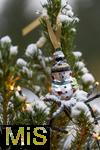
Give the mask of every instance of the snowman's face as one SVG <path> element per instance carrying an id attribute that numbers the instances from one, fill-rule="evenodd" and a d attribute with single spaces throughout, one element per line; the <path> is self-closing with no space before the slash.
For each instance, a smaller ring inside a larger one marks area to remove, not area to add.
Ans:
<path id="1" fill-rule="evenodd" d="M 52 80 L 56 80 L 61 81 L 62 80 L 60 74 L 59 76 L 59 72 L 55 72 L 57 73 L 52 73 Z"/>
<path id="2" fill-rule="evenodd" d="M 59 74 L 60 75 L 62 80 L 66 80 L 72 76 L 72 72 L 70 71 L 64 71 Z"/>
<path id="3" fill-rule="evenodd" d="M 52 94 L 56 95 L 57 96 L 61 99 L 63 100 L 67 100 L 70 99 L 73 94 L 73 90 L 72 86 L 70 82 L 68 83 L 64 82 L 66 83 L 64 83 L 61 85 L 60 85 L 57 83 L 52 83 Z"/>
<path id="4" fill-rule="evenodd" d="M 55 80 L 61 81 L 66 80 L 71 77 L 72 73 L 71 71 L 62 71 L 64 72 L 60 72 L 52 73 L 52 79 Z"/>

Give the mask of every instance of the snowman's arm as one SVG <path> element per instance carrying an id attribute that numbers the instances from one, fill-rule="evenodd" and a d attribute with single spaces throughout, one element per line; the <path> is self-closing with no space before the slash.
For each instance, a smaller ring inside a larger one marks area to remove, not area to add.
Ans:
<path id="1" fill-rule="evenodd" d="M 53 113 L 52 117 L 49 121 L 49 125 L 52 126 L 52 123 L 54 119 L 60 115 L 60 114 L 64 109 L 64 105 L 61 105 L 60 108 L 57 109 L 56 112 Z"/>
<path id="2" fill-rule="evenodd" d="M 64 109 L 64 105 L 62 103 L 61 106 L 56 110 L 57 111 L 53 113 L 52 118 L 54 118 L 60 115 L 61 111 L 62 113 Z"/>
<path id="3" fill-rule="evenodd" d="M 59 105 L 61 105 L 61 101 L 57 96 L 49 94 L 45 95 L 47 96 L 41 98 L 41 100 L 49 102 L 54 102 L 58 104 Z"/>

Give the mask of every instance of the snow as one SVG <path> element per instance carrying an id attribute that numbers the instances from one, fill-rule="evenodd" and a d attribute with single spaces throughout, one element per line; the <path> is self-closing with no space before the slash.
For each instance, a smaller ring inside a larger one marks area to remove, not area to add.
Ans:
<path id="1" fill-rule="evenodd" d="M 63 8 L 66 4 L 67 0 L 61 0 L 61 5 Z"/>
<path id="2" fill-rule="evenodd" d="M 36 95 L 31 91 L 25 88 L 22 88 L 22 92 L 24 96 L 25 94 L 26 100 L 26 102 L 31 105 L 30 110 L 32 106 L 36 106 L 38 108 L 45 110 L 45 113 L 49 114 L 47 113 L 49 113 L 49 109 L 45 103 Z"/>
<path id="3" fill-rule="evenodd" d="M 38 55 L 42 55 L 42 53 L 41 49 L 38 49 Z"/>
<path id="4" fill-rule="evenodd" d="M 34 85 L 34 88 L 36 93 L 40 92 L 41 88 L 41 87 L 36 85 L 35 87 Z"/>
<path id="5" fill-rule="evenodd" d="M 81 70 L 82 73 L 85 74 L 89 72 L 87 68 L 85 67 L 84 66 Z"/>
<path id="6" fill-rule="evenodd" d="M 72 141 L 74 141 L 75 140 L 77 128 L 75 124 L 74 126 L 70 121 L 69 123 L 66 129 L 67 129 L 68 133 L 69 132 L 67 136 L 66 135 L 64 142 L 65 140 L 63 150 L 66 150 L 70 148 L 71 146 Z"/>
<path id="7" fill-rule="evenodd" d="M 40 55 L 38 55 L 38 59 L 40 62 L 41 66 L 45 69 L 46 69 L 46 65 L 44 59 L 44 57 Z"/>
<path id="8" fill-rule="evenodd" d="M 79 22 L 79 18 L 75 17 L 74 16 L 74 12 L 72 11 L 72 7 L 67 3 L 63 1 L 63 6 L 61 12 L 58 17 L 60 18 L 58 19 L 62 22 L 70 23 L 70 22 L 74 21 L 75 22 Z"/>
<path id="9" fill-rule="evenodd" d="M 11 39 L 8 35 L 3 37 L 0 39 L 1 44 L 4 45 L 6 43 L 11 43 Z"/>
<path id="10" fill-rule="evenodd" d="M 75 28 L 71 28 L 72 33 L 73 32 L 76 32 L 76 29 Z"/>
<path id="11" fill-rule="evenodd" d="M 43 8 L 42 13 L 42 17 L 47 17 L 48 16 L 47 11 L 47 9 L 45 8 Z"/>
<path id="12" fill-rule="evenodd" d="M 29 69 L 25 66 L 23 66 L 22 71 L 24 73 L 28 73 L 29 71 Z"/>
<path id="13" fill-rule="evenodd" d="M 79 51 L 75 51 L 74 53 L 73 51 L 73 55 L 76 57 L 74 58 L 80 58 L 82 55 L 83 54 Z M 75 28 L 75 30 L 76 30 L 76 29 Z"/>
<path id="14" fill-rule="evenodd" d="M 10 49 L 10 55 L 12 56 L 13 55 L 17 55 L 18 51 L 18 46 L 11 46 Z"/>
<path id="15" fill-rule="evenodd" d="M 91 113 L 87 105 L 83 102 L 77 102 L 76 104 L 72 109 L 71 114 L 72 118 L 77 118 L 80 114 L 82 111 L 83 111 L 86 116 L 87 116 L 90 121 L 94 121 L 93 120 L 91 116 Z"/>
<path id="16" fill-rule="evenodd" d="M 67 13 L 68 16 L 73 17 L 74 13 L 73 14 L 72 10 L 68 10 Z"/>
<path id="17" fill-rule="evenodd" d="M 30 70 L 25 66 L 23 66 L 22 71 L 24 73 L 26 73 L 29 78 L 32 78 L 33 72 Z"/>
<path id="18" fill-rule="evenodd" d="M 17 59 L 17 60 L 16 64 L 21 67 L 28 65 L 27 64 L 27 63 L 24 59 L 21 58 Z"/>
<path id="19" fill-rule="evenodd" d="M 65 15 L 60 14 L 59 17 L 60 21 L 63 22 L 72 22 L 74 20 L 72 18 Z"/>
<path id="20" fill-rule="evenodd" d="M 45 3 L 46 5 L 48 0 L 33 0 L 35 1 L 31 0 L 29 0 L 26 2 L 27 8 L 26 9 L 27 13 L 30 13 L 31 10 L 40 10 L 40 11 L 44 8 L 42 7 Z M 67 4 L 65 3 L 69 1 L 68 0 L 61 0 L 61 6 L 63 7 Z M 70 0 L 69 2 L 71 5 L 76 2 L 73 1 L 75 0 Z M 67 8 L 71 9 L 71 7 L 68 3 L 67 7 Z"/>
<path id="21" fill-rule="evenodd" d="M 75 16 L 74 21 L 78 23 L 80 21 L 78 17 L 76 17 Z"/>
<path id="22" fill-rule="evenodd" d="M 53 60 L 53 58 L 51 57 L 45 57 L 45 62 L 49 62 Z"/>
<path id="23" fill-rule="evenodd" d="M 86 73 L 81 77 L 84 84 L 85 82 L 85 84 L 89 83 L 93 84 L 95 81 L 95 80 L 92 74 L 88 73 Z"/>
<path id="24" fill-rule="evenodd" d="M 61 22 L 64 22 L 69 23 L 73 21 L 75 22 L 79 22 L 79 18 L 75 17 L 74 18 L 74 14 L 72 10 L 73 9 L 69 9 L 69 11 L 66 7 L 62 9 L 61 12 L 58 17 Z"/>
<path id="25" fill-rule="evenodd" d="M 28 70 L 27 74 L 29 78 L 32 78 L 33 74 L 34 73 L 30 70 Z"/>
<path id="26" fill-rule="evenodd" d="M 77 61 L 75 64 L 75 65 L 80 71 L 84 66 L 85 68 L 85 64 L 81 61 Z"/>
<path id="27" fill-rule="evenodd" d="M 33 57 L 36 52 L 37 52 L 37 45 L 35 44 L 32 44 L 28 45 L 28 46 L 26 50 L 25 55 L 28 57 Z"/>
<path id="28" fill-rule="evenodd" d="M 68 10 L 72 10 L 71 4 L 70 6 L 69 3 L 66 7 Z M 64 1 L 65 0 L 63 0 L 63 1 Z"/>

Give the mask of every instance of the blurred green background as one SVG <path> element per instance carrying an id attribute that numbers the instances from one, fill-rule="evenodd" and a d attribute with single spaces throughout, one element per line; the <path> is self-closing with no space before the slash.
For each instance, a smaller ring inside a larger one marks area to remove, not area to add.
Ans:
<path id="1" fill-rule="evenodd" d="M 77 33 L 75 42 L 76 46 L 76 50 L 78 51 L 78 50 L 83 52 L 83 57 L 88 68 L 92 73 L 98 82 L 99 80 L 100 82 L 100 77 L 99 79 L 100 73 L 99 69 L 100 61 L 100 15 L 100 0 L 78 0 L 74 1 L 74 5 L 72 1 L 72 0 L 71 1 L 75 14 L 81 19 L 77 28 Z M 33 31 L 26 36 L 22 37 L 22 29 L 34 20 L 39 15 L 36 15 L 35 10 L 39 9 L 40 5 L 38 5 L 39 1 L 40 0 L 0 0 L 0 37 L 7 35 L 9 35 L 13 41 L 13 45 L 18 45 L 19 47 L 19 55 L 22 56 L 24 52 L 27 45 L 33 42 L 36 42 L 41 33 L 40 28 L 38 28 L 34 31 Z"/>

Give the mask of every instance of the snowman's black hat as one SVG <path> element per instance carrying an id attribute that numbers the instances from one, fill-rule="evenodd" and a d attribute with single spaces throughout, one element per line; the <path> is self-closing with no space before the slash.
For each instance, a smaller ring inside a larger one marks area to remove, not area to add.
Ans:
<path id="1" fill-rule="evenodd" d="M 63 52 L 59 49 L 59 50 L 54 53 L 53 55 L 54 61 L 55 59 L 55 64 L 53 65 L 51 69 L 51 73 L 61 72 L 66 71 L 70 71 L 70 69 L 71 71 L 70 66 L 64 58 L 65 57 Z"/>

